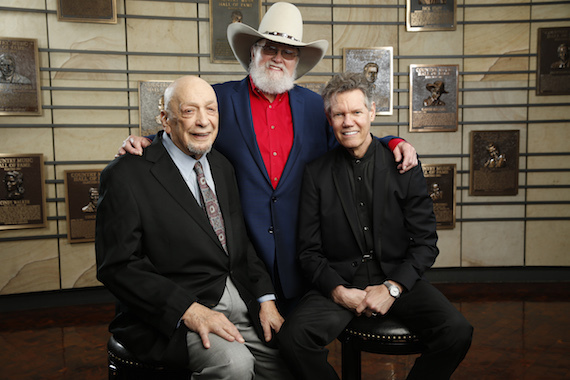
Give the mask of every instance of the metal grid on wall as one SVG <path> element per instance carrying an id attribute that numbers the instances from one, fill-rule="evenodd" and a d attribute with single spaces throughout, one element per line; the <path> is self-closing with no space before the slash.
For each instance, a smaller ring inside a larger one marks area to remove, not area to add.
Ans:
<path id="1" fill-rule="evenodd" d="M 220 70 L 201 70 L 201 61 L 209 59 L 209 54 L 197 52 L 180 53 L 151 51 L 147 52 L 105 50 L 56 49 L 40 45 L 40 54 L 63 54 L 101 55 L 124 57 L 127 69 L 68 68 L 51 67 L 49 59 L 39 68 L 42 74 L 41 90 L 51 98 L 54 94 L 68 91 L 75 92 L 115 92 L 130 94 L 137 92 L 137 88 L 129 87 L 129 76 L 146 76 L 153 79 L 167 76 L 192 75 L 241 79 L 244 73 L 239 66 L 233 66 L 237 70 L 228 72 L 227 66 L 220 66 Z M 523 70 L 477 71 L 459 71 L 460 97 L 467 93 L 508 91 L 526 93 L 527 102 L 514 104 L 468 104 L 463 100 L 459 106 L 459 126 L 490 125 L 514 125 L 524 129 L 531 125 L 570 124 L 570 112 L 566 113 L 567 117 L 562 119 L 546 119 L 536 120 L 528 117 L 528 110 L 537 107 L 563 109 L 569 107 L 568 97 L 549 96 L 547 102 L 532 101 L 530 94 L 535 91 L 534 84 L 536 69 Z M 402 27 L 406 22 L 400 17 L 406 5 L 336 4 L 334 0 L 327 4 L 309 3 L 295 3 L 299 7 L 320 8 L 331 13 L 331 21 L 321 21 L 305 19 L 305 25 L 330 26 L 334 52 L 333 27 L 341 25 L 388 26 Z M 527 59 L 529 68 L 536 66 L 537 54 L 528 52 L 512 54 L 402 55 L 394 55 L 394 94 L 405 94 L 409 92 L 398 78 L 409 76 L 409 72 L 403 71 L 398 62 L 411 60 L 420 62 L 445 59 L 463 62 L 476 59 L 503 59 L 508 58 Z M 82 74 L 117 74 L 125 76 L 125 87 L 109 87 L 51 86 L 53 75 L 64 72 Z M 194 58 L 198 63 L 198 70 L 190 71 L 146 70 L 128 69 L 128 56 Z M 334 9 L 355 9 L 359 8 L 385 8 L 399 11 L 398 19 L 391 21 L 334 21 Z M 462 110 L 485 110 L 494 108 L 522 108 L 527 110 L 527 118 L 523 120 L 470 121 L 463 118 Z M 527 86 L 487 88 L 466 88 L 461 86 L 465 77 L 478 75 L 500 75 L 508 81 L 509 76 L 526 76 Z M 497 24 L 538 24 L 542 27 L 570 25 L 570 18 L 541 18 L 530 11 L 530 19 L 512 20 L 461 20 L 457 22 L 458 26 Z M 535 205 L 570 205 L 570 199 L 537 201 L 521 200 L 514 201 L 494 200 L 471 202 L 458 197 L 457 207 L 470 206 L 484 207 L 504 205 L 522 206 Z M 17 123 L 19 128 L 118 128 L 127 131 L 139 128 L 137 123 L 73 124 L 52 123 Z M 43 112 L 57 110 L 98 110 L 127 111 L 131 121 L 131 111 L 138 111 L 138 106 L 82 105 L 51 105 L 44 95 Z M 458 4 L 458 13 L 468 8 L 485 8 L 489 10 L 505 7 L 540 7 L 549 6 L 570 7 L 570 0 L 534 3 Z M 555 168 L 527 169 L 528 165 L 523 165 L 520 171 L 525 179 L 518 189 L 570 189 L 570 184 L 560 184 L 528 185 L 526 179 L 527 173 L 570 173 L 570 168 Z M 381 127 L 394 127 L 401 131 L 407 129 L 408 123 L 398 112 L 409 108 L 408 104 L 400 104 L 401 96 L 395 96 L 394 117 L 387 121 L 377 119 L 372 126 Z M 119 20 L 124 19 L 179 21 L 196 23 L 200 32 L 200 26 L 209 22 L 208 17 L 163 17 L 155 15 L 118 14 Z M 458 218 L 456 222 L 520 221 L 547 221 L 570 220 L 570 216 L 525 217 Z M 520 153 L 521 160 L 526 160 L 530 157 L 557 157 L 563 160 L 570 156 L 570 148 L 563 151 L 547 152 Z M 59 165 L 104 165 L 109 162 L 102 160 L 84 161 L 57 161 L 46 161 L 45 165 L 54 169 Z M 47 18 L 56 14 L 55 10 L 0 7 L 0 12 L 31 13 L 45 14 Z M 420 153 L 420 157 L 428 159 L 469 159 L 469 153 L 452 154 Z M 65 238 L 67 234 L 59 233 L 54 235 L 41 235 L 10 237 L 0 237 L 0 241 Z M 334 69 L 330 71 L 317 71 L 309 73 L 311 77 L 327 79 L 335 73 Z M 324 58 L 334 68 L 344 58 L 340 55 L 330 54 Z M 460 178 L 469 171 L 461 168 L 458 173 L 458 190 L 468 190 L 468 185 Z M 206 7 L 209 1 L 177 1 L 197 5 L 197 14 L 201 14 L 198 7 Z M 48 215 L 48 220 L 66 220 L 65 215 L 59 215 L 56 210 L 56 215 Z M 65 197 L 47 198 L 50 203 L 65 203 Z M 63 185 L 63 179 L 46 180 L 47 185 Z M 7 124 L 0 118 L 0 128 L 13 128 L 15 124 Z M 533 38 L 529 34 L 529 46 Z M 262 3 L 266 7 L 272 3 Z"/>

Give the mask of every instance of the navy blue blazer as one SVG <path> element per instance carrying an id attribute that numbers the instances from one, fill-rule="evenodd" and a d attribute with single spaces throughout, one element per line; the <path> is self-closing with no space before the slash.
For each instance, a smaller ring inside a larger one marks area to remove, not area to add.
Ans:
<path id="1" fill-rule="evenodd" d="M 290 154 L 277 188 L 273 188 L 256 141 L 251 112 L 248 83 L 248 77 L 242 80 L 213 85 L 218 97 L 220 120 L 220 128 L 215 147 L 231 161 L 235 169 L 247 226 L 252 243 L 267 267 L 269 273 L 273 276 L 276 263 L 284 296 L 288 298 L 298 295 L 303 291 L 302 278 L 295 256 L 296 231 L 302 178 L 305 165 L 335 147 L 337 143 L 325 116 L 322 98 L 317 94 L 303 87 L 295 86 L 289 93 L 291 110 L 293 119 L 294 139 Z"/>

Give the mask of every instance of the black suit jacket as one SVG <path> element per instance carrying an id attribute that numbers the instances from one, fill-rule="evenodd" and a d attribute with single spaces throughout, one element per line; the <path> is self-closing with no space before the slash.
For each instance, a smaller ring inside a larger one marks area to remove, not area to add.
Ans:
<path id="1" fill-rule="evenodd" d="M 202 209 L 198 204 L 163 145 L 161 132 L 143 156 L 125 155 L 113 161 L 102 171 L 97 219 L 96 237 L 97 277 L 117 298 L 121 304 L 119 312 L 110 326 L 110 331 L 142 360 L 161 360 L 171 364 L 185 366 L 187 359 L 184 325 L 177 329 L 180 318 L 194 301 L 210 307 L 217 304 L 223 292 L 227 277 L 231 277 L 248 307 L 253 322 L 261 335 L 258 297 L 274 292 L 270 278 L 247 237 L 233 168 L 226 158 L 214 150 L 208 156 L 225 225 L 229 256 L 223 249 Z"/>
<path id="2" fill-rule="evenodd" d="M 327 296 L 338 285 L 351 285 L 366 248 L 363 244 L 351 187 L 344 163 L 347 152 L 340 146 L 307 166 L 304 176 L 300 208 L 298 254 L 302 269 L 317 289 Z M 434 262 L 439 252 L 436 246 L 437 237 L 433 203 L 427 192 L 427 187 L 420 165 L 403 175 L 398 173 L 391 151 L 377 143 L 374 160 L 373 199 L 373 215 L 374 254 L 388 278 L 396 281 L 410 290 L 415 283 Z"/>

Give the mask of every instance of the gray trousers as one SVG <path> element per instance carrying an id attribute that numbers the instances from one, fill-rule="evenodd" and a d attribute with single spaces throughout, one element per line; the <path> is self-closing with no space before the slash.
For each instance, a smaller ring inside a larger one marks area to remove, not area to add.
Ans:
<path id="1" fill-rule="evenodd" d="M 208 334 L 212 346 L 208 349 L 204 348 L 199 334 L 191 331 L 187 332 L 187 343 L 189 355 L 189 368 L 194 372 L 191 379 L 210 379 L 223 380 L 227 379 L 244 380 L 250 379 L 263 380 L 293 379 L 281 358 L 277 349 L 267 347 L 257 334 L 251 323 L 246 306 L 232 281 L 228 278 L 225 290 L 219 303 L 212 309 L 224 314 L 237 328 L 245 340 L 246 343 L 230 342 L 212 333 Z"/>

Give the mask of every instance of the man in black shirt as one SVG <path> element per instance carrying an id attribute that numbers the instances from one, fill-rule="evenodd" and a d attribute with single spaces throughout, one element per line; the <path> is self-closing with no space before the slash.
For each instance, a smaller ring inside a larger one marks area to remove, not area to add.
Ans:
<path id="1" fill-rule="evenodd" d="M 335 339 L 354 316 L 374 317 L 390 313 L 402 320 L 428 347 L 417 360 L 407 379 L 448 379 L 462 360 L 470 347 L 473 329 L 458 310 L 434 287 L 423 278 L 424 272 L 432 266 L 438 254 L 436 227 L 432 201 L 428 194 L 421 165 L 401 175 L 394 164 L 390 151 L 382 146 L 370 133 L 370 126 L 375 117 L 375 105 L 372 100 L 370 86 L 363 74 L 345 73 L 333 77 L 323 92 L 325 110 L 335 136 L 341 146 L 306 166 L 302 187 L 298 231 L 298 256 L 303 271 L 313 286 L 283 325 L 279 337 L 280 349 L 293 372 L 302 379 L 339 379 L 333 368 L 328 364 L 326 346 Z"/>

